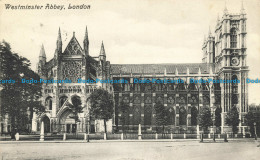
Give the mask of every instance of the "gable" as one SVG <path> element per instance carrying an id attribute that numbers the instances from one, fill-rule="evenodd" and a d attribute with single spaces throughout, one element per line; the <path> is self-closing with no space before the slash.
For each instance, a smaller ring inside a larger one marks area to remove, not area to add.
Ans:
<path id="1" fill-rule="evenodd" d="M 75 37 L 72 37 L 72 38 L 68 44 L 64 52 L 65 55 L 79 55 L 83 54 L 83 50 Z"/>

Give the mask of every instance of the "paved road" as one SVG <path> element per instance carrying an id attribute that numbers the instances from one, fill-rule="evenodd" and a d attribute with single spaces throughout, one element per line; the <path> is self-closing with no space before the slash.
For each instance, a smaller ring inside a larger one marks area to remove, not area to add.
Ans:
<path id="1" fill-rule="evenodd" d="M 163 159 L 180 160 L 202 160 L 206 159 L 215 160 L 260 160 L 260 147 L 256 147 L 259 143 L 252 140 L 243 139 L 241 140 L 236 140 L 225 143 L 221 141 L 214 143 L 210 142 L 200 143 L 197 141 L 190 141 L 182 140 L 170 142 L 168 141 L 130 141 L 126 142 L 122 141 L 93 141 L 89 143 L 80 143 L 76 142 L 66 143 L 58 143 L 50 142 L 46 143 L 24 142 L 0 142 L 0 152 L 1 158 L 5 160 L 8 159 L 12 160 L 15 159 L 55 159 L 59 160 L 64 159 L 82 159 L 86 160 L 90 159 L 107 160 L 113 159 L 118 160 L 150 160 L 154 159 L 159 160 Z"/>

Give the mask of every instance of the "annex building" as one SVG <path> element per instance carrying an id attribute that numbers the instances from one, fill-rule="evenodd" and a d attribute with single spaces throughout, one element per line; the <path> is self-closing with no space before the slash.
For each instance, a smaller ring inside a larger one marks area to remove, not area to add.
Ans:
<path id="1" fill-rule="evenodd" d="M 246 26 L 247 17 L 243 6 L 238 14 L 232 14 L 225 8 L 222 17 L 217 19 L 217 23 L 213 32 L 209 31 L 202 45 L 202 63 L 170 64 L 111 64 L 107 59 L 107 55 L 102 41 L 99 57 L 90 56 L 89 49 L 88 31 L 86 30 L 82 47 L 74 34 L 67 46 L 63 46 L 61 33 L 59 29 L 54 56 L 51 60 L 47 62 L 44 47 L 42 46 L 40 53 L 37 71 L 43 79 L 69 79 L 73 83 L 63 83 L 43 84 L 43 94 L 42 101 L 46 108 L 46 112 L 38 117 L 34 115 L 32 127 L 32 131 L 39 131 L 40 123 L 44 120 L 45 132 L 65 132 L 69 133 L 78 132 L 103 132 L 103 121 L 95 120 L 90 120 L 88 112 L 90 106 L 86 99 L 96 88 L 101 87 L 107 90 L 114 95 L 115 107 L 115 111 L 114 118 L 108 121 L 108 131 L 122 131 L 122 125 L 120 118 L 122 111 L 119 106 L 122 101 L 129 104 L 130 108 L 127 119 L 127 128 L 128 132 L 137 132 L 138 124 L 141 124 L 144 132 L 156 130 L 154 103 L 161 103 L 168 111 L 169 124 L 167 126 L 166 130 L 173 133 L 179 133 L 184 132 L 191 133 L 196 132 L 198 125 L 197 121 L 199 112 L 202 107 L 210 107 L 213 117 L 217 112 L 221 117 L 221 132 L 227 132 L 231 129 L 225 124 L 225 117 L 230 108 L 234 106 L 238 108 L 240 121 L 239 128 L 239 132 L 245 132 L 248 126 L 245 126 L 243 117 L 248 111 L 248 87 L 246 81 L 249 71 L 246 59 L 247 55 L 246 38 L 247 33 Z M 76 96 L 81 99 L 84 108 L 84 112 L 80 114 L 80 122 L 75 123 L 72 113 L 67 104 Z M 125 79 L 129 83 L 116 83 L 112 84 L 108 83 L 77 83 L 77 79 L 111 79 L 116 80 Z M 190 79 L 197 80 L 206 80 L 210 79 L 219 80 L 235 80 L 241 83 L 190 83 Z M 135 79 L 142 80 L 163 80 L 176 81 L 173 83 L 135 83 Z M 181 79 L 185 83 L 179 83 Z"/>

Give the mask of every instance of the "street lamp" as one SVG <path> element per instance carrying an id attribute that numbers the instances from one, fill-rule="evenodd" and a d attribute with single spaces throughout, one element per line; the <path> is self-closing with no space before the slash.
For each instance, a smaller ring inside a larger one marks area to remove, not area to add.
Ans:
<path id="1" fill-rule="evenodd" d="M 254 122 L 254 126 L 255 136 L 255 140 L 257 140 L 256 125 L 256 122 Z"/>

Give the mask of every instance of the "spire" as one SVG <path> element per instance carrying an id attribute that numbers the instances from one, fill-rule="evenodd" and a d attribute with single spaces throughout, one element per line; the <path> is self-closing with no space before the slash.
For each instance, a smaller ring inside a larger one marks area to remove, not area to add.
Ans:
<path id="1" fill-rule="evenodd" d="M 201 70 L 199 66 L 198 75 L 202 74 L 201 73 Z"/>
<path id="2" fill-rule="evenodd" d="M 58 41 L 62 41 L 61 37 L 61 33 L 60 28 L 59 26 L 58 37 L 57 41 L 58 39 Z"/>
<path id="3" fill-rule="evenodd" d="M 217 19 L 217 25 L 220 21 L 219 14 L 218 12 Z"/>
<path id="4" fill-rule="evenodd" d="M 88 34 L 87 25 L 86 28 L 84 40 L 83 42 L 84 46 L 84 51 L 86 56 L 89 55 L 89 45 Z"/>
<path id="5" fill-rule="evenodd" d="M 58 54 L 62 53 L 62 42 L 61 35 L 60 26 L 59 28 L 58 35 L 57 44 L 57 48 L 56 46 L 57 52 Z"/>
<path id="6" fill-rule="evenodd" d="M 187 69 L 187 75 L 191 74 L 190 73 L 188 66 Z"/>
<path id="7" fill-rule="evenodd" d="M 88 34 L 87 25 L 86 27 L 85 34 L 84 41 L 88 41 Z"/>
<path id="8" fill-rule="evenodd" d="M 43 44 L 42 44 L 39 57 L 46 58 L 45 50 Z"/>
<path id="9" fill-rule="evenodd" d="M 240 12 L 241 14 L 245 14 L 244 3 L 243 5 L 243 0 L 241 2 L 241 8 Z"/>
<path id="10" fill-rule="evenodd" d="M 227 5 L 226 4 L 226 0 L 225 3 L 224 14 L 228 14 Z"/>
<path id="11" fill-rule="evenodd" d="M 167 71 L 165 67 L 164 70 L 164 76 L 167 76 Z"/>
<path id="12" fill-rule="evenodd" d="M 175 75 L 176 76 L 178 76 L 178 70 L 176 66 Z"/>
<path id="13" fill-rule="evenodd" d="M 211 37 L 212 36 L 210 27 L 209 25 L 209 29 L 208 36 Z"/>
<path id="14" fill-rule="evenodd" d="M 105 50 L 104 47 L 103 40 L 102 43 L 100 52 L 100 56 L 106 56 Z"/>
<path id="15" fill-rule="evenodd" d="M 101 50 L 100 51 L 100 55 L 99 56 L 101 61 L 106 61 L 106 55 L 103 42 L 102 40 Z"/>

